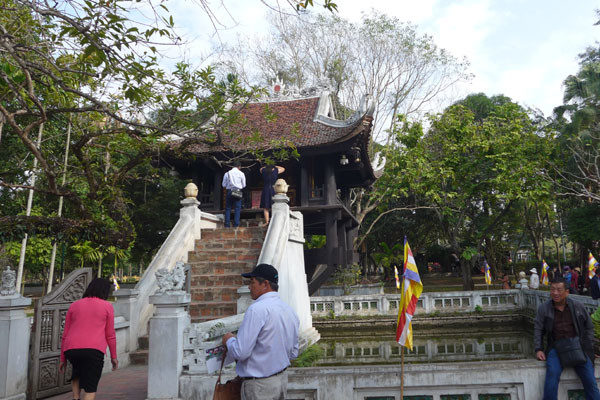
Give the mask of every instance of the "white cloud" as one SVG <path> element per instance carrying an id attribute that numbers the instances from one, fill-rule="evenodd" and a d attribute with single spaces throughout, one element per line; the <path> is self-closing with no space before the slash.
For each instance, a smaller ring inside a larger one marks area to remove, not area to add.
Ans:
<path id="1" fill-rule="evenodd" d="M 489 0 L 467 0 L 453 3 L 441 9 L 441 13 L 436 16 L 424 27 L 434 38 L 438 45 L 450 51 L 456 56 L 460 57 L 467 56 L 473 63 L 482 50 L 482 45 L 497 23 L 497 16 L 492 13 Z"/>

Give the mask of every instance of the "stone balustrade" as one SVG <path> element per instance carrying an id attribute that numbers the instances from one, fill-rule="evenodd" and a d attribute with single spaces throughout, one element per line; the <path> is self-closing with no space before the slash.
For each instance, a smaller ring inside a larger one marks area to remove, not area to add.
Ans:
<path id="1" fill-rule="evenodd" d="M 524 289 L 521 294 L 521 300 L 522 308 L 530 309 L 536 311 L 539 306 L 545 301 L 550 300 L 550 293 L 546 291 L 534 290 L 528 289 Z M 588 296 L 574 295 L 569 295 L 569 297 L 577 300 L 583 304 L 587 311 L 591 314 L 596 311 L 599 305 L 598 300 L 595 300 Z"/>
<path id="2" fill-rule="evenodd" d="M 478 306 L 484 311 L 502 311 L 522 308 L 522 291 L 514 290 L 509 290 L 442 292 L 422 293 L 417 304 L 417 314 L 446 313 L 465 311 L 475 311 Z M 397 316 L 401 294 L 377 294 L 371 295 L 329 296 L 311 297 L 311 312 L 314 317 L 365 316 L 376 315 Z M 538 292 L 528 290 L 523 292 Z"/>
<path id="3" fill-rule="evenodd" d="M 223 318 L 199 323 L 190 324 L 184 331 L 184 350 L 183 369 L 184 373 L 195 374 L 204 374 L 208 373 L 206 365 L 206 350 L 221 345 L 223 335 L 228 332 L 237 332 L 245 314 L 238 314 L 233 316 Z"/>
<path id="4" fill-rule="evenodd" d="M 417 304 L 417 314 L 450 313 L 465 311 L 470 312 L 476 311 L 480 307 L 482 311 L 506 311 L 518 309 L 529 309 L 536 311 L 539 305 L 550 298 L 549 292 L 545 291 L 528 289 L 522 290 L 512 289 L 506 290 L 441 292 L 422 293 Z M 311 314 L 315 317 L 364 316 L 397 316 L 401 294 L 376 294 L 372 295 L 321 296 L 310 298 Z M 569 295 L 583 303 L 590 314 L 598 309 L 598 301 L 587 296 Z"/>

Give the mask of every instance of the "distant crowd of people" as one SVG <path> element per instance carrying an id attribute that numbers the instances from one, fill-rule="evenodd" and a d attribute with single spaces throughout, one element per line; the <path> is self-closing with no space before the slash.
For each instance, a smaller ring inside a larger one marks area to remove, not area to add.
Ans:
<path id="1" fill-rule="evenodd" d="M 550 282 L 558 277 L 562 277 L 565 281 L 566 288 L 570 294 L 586 295 L 596 299 L 600 299 L 600 268 L 596 269 L 592 278 L 590 279 L 588 274 L 582 272 L 580 267 L 571 268 L 570 266 L 564 266 L 561 271 L 556 266 L 548 271 L 548 281 Z M 540 278 L 535 267 L 528 271 L 531 273 L 528 280 L 524 271 L 519 272 L 519 278 L 516 287 L 523 289 L 538 289 L 540 285 Z M 504 273 L 502 278 L 500 279 L 503 283 L 503 289 L 511 289 L 510 280 L 508 274 Z"/>

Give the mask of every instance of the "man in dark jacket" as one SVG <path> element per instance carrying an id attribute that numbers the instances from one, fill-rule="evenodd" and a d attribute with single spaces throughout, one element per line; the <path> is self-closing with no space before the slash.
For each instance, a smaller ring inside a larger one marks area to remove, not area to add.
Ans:
<path id="1" fill-rule="evenodd" d="M 591 279 L 590 284 L 590 293 L 592 298 L 595 299 L 599 299 L 600 297 L 600 268 L 595 269 L 595 276 Z"/>
<path id="2" fill-rule="evenodd" d="M 587 399 L 600 400 L 600 393 L 594 375 L 594 368 L 593 364 L 594 356 L 593 343 L 594 331 L 591 319 L 583 304 L 573 299 L 568 298 L 568 290 L 564 278 L 558 277 L 553 280 L 551 286 L 551 299 L 540 305 L 537 312 L 534 325 L 534 347 L 537 359 L 546 362 L 547 367 L 544 388 L 543 400 L 556 400 L 560 378 L 563 368 L 559 359 L 555 344 L 557 340 L 573 337 L 578 337 L 583 351 L 587 357 L 585 363 L 574 367 L 583 385 Z M 548 342 L 544 353 L 544 335 Z"/>

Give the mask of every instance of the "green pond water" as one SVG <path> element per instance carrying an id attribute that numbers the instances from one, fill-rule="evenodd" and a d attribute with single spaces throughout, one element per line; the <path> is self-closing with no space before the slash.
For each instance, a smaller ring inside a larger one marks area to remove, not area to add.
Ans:
<path id="1" fill-rule="evenodd" d="M 413 335 L 413 351 L 405 350 L 405 363 L 426 363 L 520 359 L 533 357 L 533 343 L 532 327 L 519 323 L 503 323 L 496 326 L 479 324 L 457 327 L 438 326 L 427 329 L 415 329 Z M 400 347 L 396 342 L 394 329 L 353 330 L 349 329 L 330 329 L 318 328 L 322 338 L 318 343 L 324 350 L 323 356 L 316 365 L 327 366 L 384 364 L 398 364 L 401 358 Z"/>

